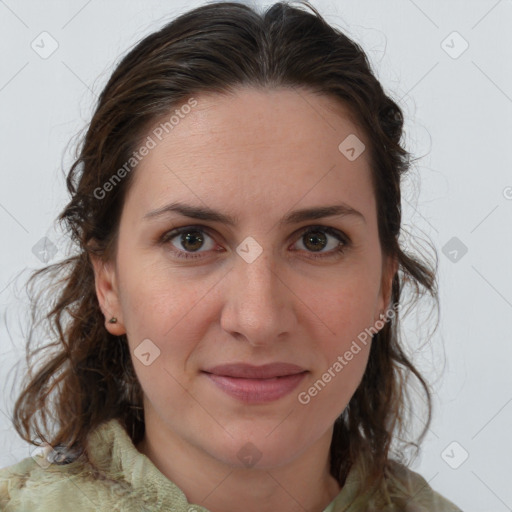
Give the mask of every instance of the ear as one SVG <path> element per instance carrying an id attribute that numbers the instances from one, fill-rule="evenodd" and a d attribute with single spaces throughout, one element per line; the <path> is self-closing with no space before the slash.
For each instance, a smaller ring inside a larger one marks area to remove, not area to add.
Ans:
<path id="1" fill-rule="evenodd" d="M 108 332 L 116 336 L 119 336 L 126 333 L 123 320 L 116 275 L 113 264 L 105 262 L 95 255 L 89 255 L 93 266 L 95 278 L 95 289 L 100 307 L 105 317 L 105 326 Z M 117 319 L 117 323 L 110 323 L 109 320 L 114 317 Z"/>
<path id="2" fill-rule="evenodd" d="M 392 291 L 392 287 L 393 281 L 398 270 L 398 261 L 396 257 L 387 256 L 383 258 L 382 273 L 381 285 L 379 293 L 378 306 L 374 320 L 375 322 L 381 318 L 380 315 L 384 315 L 390 306 Z"/>

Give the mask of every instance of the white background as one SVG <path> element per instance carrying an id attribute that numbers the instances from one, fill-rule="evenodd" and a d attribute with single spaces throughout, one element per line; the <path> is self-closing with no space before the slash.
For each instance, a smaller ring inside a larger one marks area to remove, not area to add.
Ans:
<path id="1" fill-rule="evenodd" d="M 422 157 L 404 188 L 404 226 L 419 238 L 430 238 L 438 250 L 441 308 L 440 326 L 427 349 L 415 359 L 435 388 L 435 415 L 421 454 L 412 467 L 429 481 L 430 485 L 468 512 L 512 511 L 512 444 L 509 436 L 512 424 L 512 374 L 509 369 L 512 358 L 512 228 L 512 0 L 452 1 L 401 0 L 397 1 L 315 1 L 311 2 L 330 21 L 362 45 L 385 88 L 405 111 L 407 149 Z M 43 266 L 31 248 L 46 235 L 61 249 L 50 262 L 63 258 L 66 244 L 53 229 L 53 221 L 68 200 L 63 179 L 71 161 L 71 138 L 88 123 L 92 106 L 120 56 L 143 37 L 183 11 L 204 2 L 134 1 L 26 1 L 0 0 L 0 178 L 0 228 L 2 247 L 0 254 L 0 468 L 12 464 L 29 455 L 28 447 L 15 433 L 9 420 L 15 395 L 13 365 L 23 357 L 22 330 L 26 324 L 26 309 L 18 297 L 28 270 Z M 47 60 L 40 57 L 30 45 L 45 30 L 58 42 L 58 48 Z M 441 251 L 453 236 L 467 247 L 467 253 L 454 262 Z M 412 347 L 416 331 L 413 325 L 408 331 Z M 465 40 L 470 46 L 459 56 Z"/>

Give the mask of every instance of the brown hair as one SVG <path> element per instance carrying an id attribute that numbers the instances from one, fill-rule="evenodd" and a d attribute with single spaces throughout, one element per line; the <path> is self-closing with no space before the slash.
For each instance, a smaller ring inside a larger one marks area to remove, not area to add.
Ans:
<path id="1" fill-rule="evenodd" d="M 302 88 L 328 96 L 350 107 L 367 137 L 377 209 L 379 236 L 384 255 L 394 256 L 400 265 L 392 283 L 392 304 L 399 304 L 405 284 L 411 285 L 415 301 L 427 291 L 438 307 L 436 267 L 402 250 L 398 241 L 401 230 L 401 179 L 411 166 L 411 157 L 401 144 L 403 117 L 400 107 L 384 92 L 360 46 L 325 21 L 313 7 L 300 1 L 298 8 L 280 1 L 261 14 L 243 4 L 216 2 L 189 11 L 143 39 L 120 61 L 99 97 L 95 111 L 66 180 L 71 199 L 57 219 L 64 223 L 78 252 L 64 260 L 35 271 L 29 281 L 29 293 L 34 294 L 33 279 L 43 275 L 50 276 L 52 284 L 34 298 L 32 313 L 34 329 L 41 302 L 51 310 L 40 320 L 50 327 L 48 334 L 56 341 L 36 350 L 31 350 L 32 329 L 27 344 L 27 362 L 42 350 L 56 349 L 26 384 L 15 404 L 13 423 L 24 440 L 32 442 L 31 429 L 48 442 L 81 453 L 88 433 L 101 423 L 118 417 L 135 444 L 143 438 L 142 390 L 134 372 L 126 336 L 113 336 L 104 328 L 104 318 L 97 299 L 90 253 L 109 261 L 114 255 L 122 205 L 136 168 L 99 200 L 97 191 L 128 161 L 147 134 L 148 128 L 192 95 L 210 92 L 226 93 L 240 86 Z M 431 397 L 427 383 L 408 358 L 399 341 L 399 312 L 374 337 L 364 377 L 345 410 L 335 423 L 331 447 L 331 473 L 342 485 L 356 457 L 365 453 L 369 462 L 363 492 L 381 484 L 390 464 L 391 442 L 405 433 L 408 401 L 408 376 L 414 376 L 425 394 L 428 417 L 418 442 L 423 439 L 431 420 Z M 48 413 L 57 429 L 48 436 Z M 41 431 L 35 415 L 40 412 L 44 426 Z M 50 410 L 52 392 L 55 400 Z"/>

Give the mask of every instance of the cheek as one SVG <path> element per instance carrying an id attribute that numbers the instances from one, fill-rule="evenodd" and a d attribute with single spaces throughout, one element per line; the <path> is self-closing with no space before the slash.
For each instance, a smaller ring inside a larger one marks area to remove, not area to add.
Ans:
<path id="1" fill-rule="evenodd" d="M 333 383 L 332 387 L 339 387 L 341 392 L 345 385 L 359 380 L 367 364 L 371 342 L 371 333 L 369 329 L 373 324 L 373 312 L 372 307 L 373 301 L 361 296 L 351 296 L 347 295 L 338 301 L 338 309 L 331 309 L 329 318 L 330 328 L 335 334 L 331 336 L 323 338 L 322 352 L 324 353 L 324 367 L 322 380 Z"/>
<path id="2" fill-rule="evenodd" d="M 371 278 L 365 273 L 353 270 L 336 279 L 331 279 L 326 287 L 324 283 L 311 290 L 307 297 L 306 302 L 312 312 L 316 313 L 323 324 L 325 332 L 332 336 L 331 346 L 342 345 L 351 339 L 356 337 L 359 333 L 373 324 L 375 309 L 379 286 L 376 280 Z"/>
<path id="3" fill-rule="evenodd" d="M 166 261 L 163 257 L 145 257 L 143 253 L 137 255 L 132 249 L 132 254 L 128 250 L 118 263 L 120 279 L 119 288 L 121 304 L 126 328 L 129 333 L 145 336 L 151 333 L 161 341 L 166 333 L 170 333 L 174 327 L 180 327 L 180 319 L 186 322 L 193 307 L 200 299 L 202 286 L 196 286 L 184 275 L 161 263 Z"/>
<path id="4" fill-rule="evenodd" d="M 327 365 L 304 386 L 300 389 L 297 399 L 305 415 L 311 418 L 322 418 L 321 422 L 315 419 L 315 424 L 319 430 L 333 423 L 344 411 L 357 389 L 363 377 L 367 364 L 370 348 L 370 340 L 365 344 L 359 342 L 355 344 L 349 343 L 343 347 L 340 343 L 337 350 L 333 351 Z"/>
<path id="5" fill-rule="evenodd" d="M 156 380 L 162 381 L 169 390 L 175 382 L 172 377 L 179 378 L 181 384 L 187 384 L 183 380 L 188 378 L 184 368 L 201 339 L 205 338 L 208 327 L 214 320 L 208 291 L 214 288 L 215 276 L 192 280 L 186 272 L 181 273 L 160 264 L 148 264 L 142 261 L 138 263 L 125 259 L 119 266 L 122 277 L 120 291 L 124 322 L 135 368 L 143 387 L 150 389 Z M 137 358 L 145 346 L 154 358 L 153 352 L 158 355 L 150 366 L 145 366 L 143 361 Z"/>
<path id="6" fill-rule="evenodd" d="M 311 310 L 319 312 L 322 323 L 316 330 L 317 350 L 322 354 L 317 373 L 308 385 L 313 387 L 305 390 L 312 401 L 317 399 L 317 406 L 328 415 L 337 411 L 336 417 L 348 403 L 359 384 L 365 371 L 371 346 L 371 333 L 369 329 L 373 326 L 375 301 L 378 288 L 369 278 L 354 273 L 352 277 L 334 282 L 328 291 L 317 291 L 311 298 Z M 316 392 L 319 398 L 314 398 Z M 333 407 L 333 411 L 328 410 Z"/>

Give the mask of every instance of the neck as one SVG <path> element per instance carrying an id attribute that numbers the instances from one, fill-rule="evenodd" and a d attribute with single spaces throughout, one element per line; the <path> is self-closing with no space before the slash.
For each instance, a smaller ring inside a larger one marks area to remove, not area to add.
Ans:
<path id="1" fill-rule="evenodd" d="M 332 430 L 328 432 L 312 446 L 290 463 L 277 468 L 263 469 L 234 467 L 216 459 L 195 446 L 190 445 L 164 428 L 149 428 L 147 423 L 145 437 L 136 447 L 142 453 L 146 455 L 165 476 L 179 487 L 185 494 L 189 503 L 201 505 L 212 512 L 237 512 L 243 509 L 248 512 L 301 512 L 307 511 L 322 512 L 341 490 L 338 481 L 329 473 L 329 452 Z M 326 455 L 321 460 L 318 456 L 319 451 Z"/>

